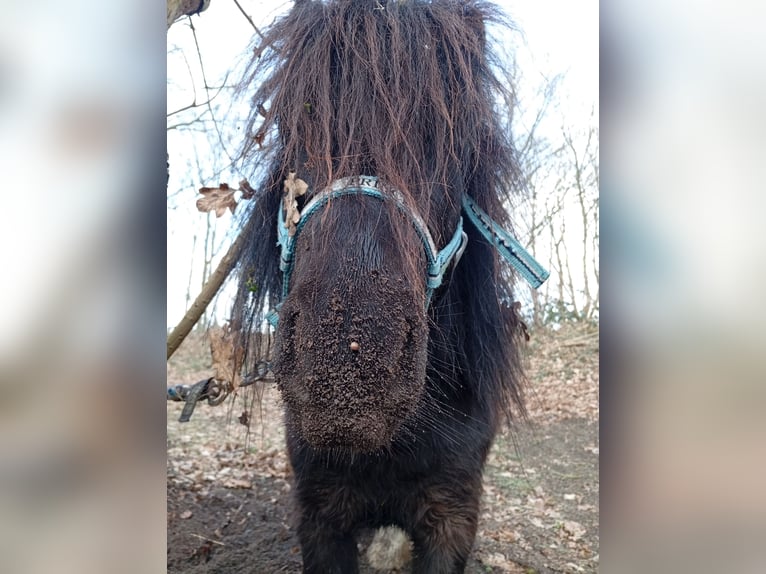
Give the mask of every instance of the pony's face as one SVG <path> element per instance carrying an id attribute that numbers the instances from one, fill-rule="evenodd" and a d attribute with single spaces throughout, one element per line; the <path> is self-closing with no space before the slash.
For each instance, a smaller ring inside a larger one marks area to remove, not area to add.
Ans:
<path id="1" fill-rule="evenodd" d="M 495 185 L 514 165 L 495 116 L 495 96 L 506 99 L 485 58 L 484 12 L 472 3 L 434 2 L 389 2 L 383 11 L 376 2 L 318 2 L 297 2 L 293 11 L 272 28 L 270 37 L 257 52 L 248 84 L 259 84 L 253 100 L 259 104 L 250 119 L 246 157 L 256 157 L 264 140 L 275 170 L 272 185 L 293 170 L 315 191 L 342 179 L 364 175 L 374 176 L 402 193 L 408 208 L 426 222 L 437 251 L 449 244 L 456 230 L 464 188 L 475 187 L 488 197 L 495 193 Z M 387 446 L 424 400 L 429 326 L 426 313 L 426 254 L 411 220 L 383 201 L 368 197 L 338 197 L 309 219 L 298 235 L 289 292 L 280 311 L 273 367 L 287 410 L 289 428 L 318 448 L 342 447 L 368 452 Z M 267 141 L 275 129 L 279 134 L 270 148 Z M 252 249 L 257 256 L 274 245 Z M 277 203 L 271 195 L 266 213 Z M 255 304 L 264 302 L 263 295 L 254 295 Z"/>
<path id="2" fill-rule="evenodd" d="M 275 377 L 287 407 L 290 427 L 315 448 L 345 447 L 360 452 L 370 452 L 388 445 L 403 423 L 415 413 L 424 392 L 428 334 L 425 294 L 425 256 L 422 244 L 409 220 L 396 209 L 378 199 L 360 196 L 335 198 L 319 213 L 310 218 L 298 237 L 289 294 L 283 303 L 276 340 Z"/>
<path id="3" fill-rule="evenodd" d="M 293 10 L 275 21 L 258 44 L 240 88 L 253 98 L 241 159 L 268 174 L 250 219 L 248 245 L 238 260 L 243 274 L 235 304 L 234 322 L 259 326 L 274 299 L 282 297 L 275 226 L 284 181 L 293 170 L 312 190 L 298 202 L 302 210 L 314 192 L 345 178 L 369 175 L 402 192 L 408 207 L 426 222 L 437 251 L 453 243 L 464 195 L 470 196 L 500 223 L 504 223 L 503 192 L 519 180 L 518 165 L 505 121 L 515 101 L 510 77 L 490 64 L 503 59 L 488 52 L 484 22 L 503 20 L 487 2 L 374 2 L 370 1 L 296 2 Z M 398 433 L 415 433 L 418 425 L 406 424 L 417 414 L 428 424 L 446 392 L 460 384 L 456 376 L 470 364 L 477 366 L 474 378 L 483 389 L 508 387 L 515 397 L 511 332 L 501 323 L 499 297 L 510 294 L 510 283 L 500 275 L 485 242 L 471 241 L 450 286 L 440 287 L 426 316 L 426 254 L 411 220 L 378 198 L 349 196 L 335 199 L 311 217 L 298 235 L 289 290 L 281 308 L 272 365 L 285 402 L 290 432 L 321 448 L 345 448 L 367 452 L 386 447 Z M 430 328 L 434 338 L 430 346 L 428 387 L 425 381 Z M 253 352 L 250 362 L 264 357 Z"/>

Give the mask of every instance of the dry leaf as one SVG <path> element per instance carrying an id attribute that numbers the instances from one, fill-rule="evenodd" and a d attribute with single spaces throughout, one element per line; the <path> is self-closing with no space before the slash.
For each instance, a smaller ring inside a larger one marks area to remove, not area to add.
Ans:
<path id="1" fill-rule="evenodd" d="M 221 217 L 228 207 L 234 214 L 237 203 L 234 197 L 235 190 L 231 189 L 227 184 L 221 183 L 218 188 L 214 188 L 202 187 L 198 192 L 204 196 L 197 200 L 196 204 L 198 211 L 205 212 L 215 211 L 217 217 Z"/>
<path id="2" fill-rule="evenodd" d="M 297 203 L 297 198 L 305 194 L 308 189 L 308 184 L 304 181 L 296 177 L 296 172 L 290 172 L 284 182 L 284 191 L 286 195 L 284 199 L 285 219 L 287 223 L 289 236 L 294 236 L 296 231 L 296 226 L 300 219 L 300 214 Z"/>
<path id="3" fill-rule="evenodd" d="M 235 347 L 236 331 L 231 330 L 230 325 L 227 325 L 222 328 L 211 329 L 208 334 L 210 344 L 211 356 L 215 373 L 214 378 L 220 380 L 230 382 L 233 389 L 238 388 L 240 381 L 240 372 L 244 357 L 244 349 L 240 347 Z"/>
<path id="4" fill-rule="evenodd" d="M 485 555 L 483 561 L 490 566 L 506 571 L 510 570 L 510 565 L 507 559 L 504 554 L 497 552 Z"/>
<path id="5" fill-rule="evenodd" d="M 252 188 L 247 179 L 242 179 L 239 183 L 241 194 L 242 192 L 241 198 L 244 200 L 248 200 L 252 198 L 255 194 L 255 190 Z"/>
<path id="6" fill-rule="evenodd" d="M 247 479 L 234 478 L 229 480 L 223 481 L 223 486 L 227 488 L 252 489 L 252 485 L 251 481 Z"/>
<path id="7" fill-rule="evenodd" d="M 256 142 L 260 149 L 264 148 L 263 147 L 263 143 L 265 139 L 265 135 L 266 135 L 264 131 L 258 131 L 254 137 L 255 142 Z"/>
<path id="8" fill-rule="evenodd" d="M 585 534 L 586 530 L 580 523 L 573 521 L 565 521 L 562 525 L 562 530 L 568 538 L 569 538 L 573 541 L 577 541 Z"/>
<path id="9" fill-rule="evenodd" d="M 308 189 L 308 184 L 304 181 L 296 177 L 296 172 L 290 172 L 284 183 L 285 192 L 292 192 L 295 198 L 299 197 L 305 194 Z"/>

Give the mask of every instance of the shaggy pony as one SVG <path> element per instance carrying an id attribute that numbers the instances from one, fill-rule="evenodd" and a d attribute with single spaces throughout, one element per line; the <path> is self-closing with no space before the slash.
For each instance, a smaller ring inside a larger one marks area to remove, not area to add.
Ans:
<path id="1" fill-rule="evenodd" d="M 501 69 L 485 30 L 486 22 L 510 28 L 493 5 L 472 1 L 303 0 L 262 32 L 240 89 L 253 100 L 241 159 L 261 178 L 245 226 L 246 242 L 238 261 L 239 282 L 231 323 L 241 330 L 250 370 L 262 359 L 261 345 L 249 345 L 249 338 L 262 331 L 267 313 L 281 303 L 273 367 L 286 407 L 287 444 L 295 475 L 304 572 L 357 572 L 357 552 L 354 536 L 361 528 L 398 525 L 414 540 L 414 572 L 463 572 L 475 536 L 484 461 L 500 425 L 512 412 L 524 415 L 519 349 L 519 320 L 513 308 L 512 274 L 501 265 L 494 247 L 468 222 L 463 225 L 469 240 L 461 260 L 451 268 L 428 307 L 424 304 L 425 257 L 411 220 L 389 201 L 354 196 L 335 200 L 309 220 L 297 242 L 295 267 L 285 301 L 276 226 L 286 178 L 293 172 L 309 186 L 298 207 L 340 178 L 371 174 L 396 191 L 404 204 L 425 221 L 438 249 L 450 240 L 461 216 L 461 197 L 468 195 L 495 220 L 508 227 L 510 194 L 521 187 L 518 163 L 509 128 L 515 97 L 509 75 Z"/>

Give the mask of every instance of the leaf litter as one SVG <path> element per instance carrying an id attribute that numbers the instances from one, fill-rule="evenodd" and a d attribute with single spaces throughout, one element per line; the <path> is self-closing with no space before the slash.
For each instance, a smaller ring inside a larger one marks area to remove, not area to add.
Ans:
<path id="1" fill-rule="evenodd" d="M 598 334 L 591 329 L 567 327 L 556 333 L 533 330 L 526 363 L 531 389 L 528 399 L 531 424 L 505 430 L 498 436 L 487 462 L 484 484 L 483 509 L 473 552 L 466 573 L 594 573 L 598 571 Z M 300 556 L 291 507 L 291 472 L 284 447 L 281 400 L 274 386 L 269 381 L 256 388 L 242 388 L 218 408 L 200 404 L 189 423 L 177 423 L 179 403 L 168 403 L 167 477 L 168 483 L 168 572 L 256 571 L 261 572 L 300 572 Z M 213 365 L 205 340 L 198 335 L 189 338 L 168 364 L 168 384 L 188 384 L 210 376 Z M 374 573 L 363 555 L 371 534 L 360 540 L 360 571 L 364 574 Z M 236 421 L 244 416 L 250 419 L 249 429 Z"/>

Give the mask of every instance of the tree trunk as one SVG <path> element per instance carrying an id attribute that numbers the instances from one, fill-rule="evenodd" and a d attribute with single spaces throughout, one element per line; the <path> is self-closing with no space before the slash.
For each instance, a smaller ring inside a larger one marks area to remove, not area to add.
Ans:
<path id="1" fill-rule="evenodd" d="M 201 12 L 208 8 L 210 1 L 208 0 L 167 0 L 167 28 L 169 29 L 174 22 L 183 16 L 190 16 Z"/>

